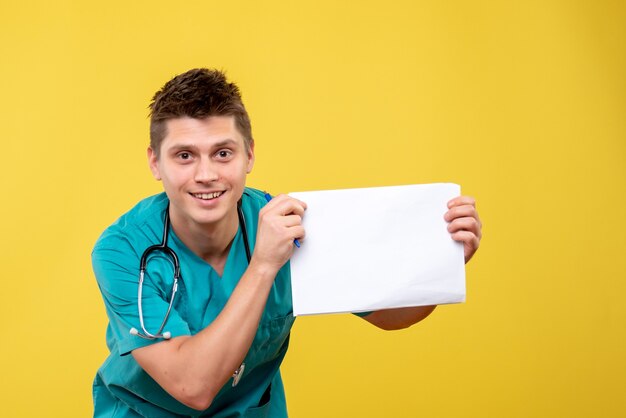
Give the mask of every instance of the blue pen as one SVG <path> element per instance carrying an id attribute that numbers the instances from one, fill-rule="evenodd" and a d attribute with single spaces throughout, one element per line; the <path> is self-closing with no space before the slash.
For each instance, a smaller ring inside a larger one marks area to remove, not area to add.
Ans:
<path id="1" fill-rule="evenodd" d="M 269 193 L 265 192 L 265 198 L 269 203 L 272 199 L 272 197 Z M 294 243 L 297 248 L 300 248 L 300 244 L 298 240 L 299 239 L 294 239 Z"/>

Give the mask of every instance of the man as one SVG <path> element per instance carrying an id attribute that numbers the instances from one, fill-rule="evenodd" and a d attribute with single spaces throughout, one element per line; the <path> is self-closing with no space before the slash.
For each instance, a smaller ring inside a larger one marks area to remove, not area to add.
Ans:
<path id="1" fill-rule="evenodd" d="M 301 221 L 306 209 L 305 203 L 285 195 L 278 196 L 267 203 L 263 192 L 245 187 L 245 181 L 254 164 L 254 146 L 249 119 L 237 88 L 217 70 L 195 69 L 173 78 L 155 95 L 151 104 L 151 135 L 148 158 L 153 177 L 163 182 L 165 193 L 143 200 L 106 230 L 96 244 L 92 254 L 93 266 L 108 314 L 107 344 L 111 352 L 94 380 L 95 417 L 181 416 L 210 416 L 221 417 L 255 416 L 287 417 L 286 405 L 279 367 L 287 349 L 289 332 L 293 322 L 288 261 L 293 251 L 293 240 L 306 237 Z M 472 198 L 460 197 L 451 201 L 446 216 L 453 239 L 464 243 L 467 262 L 479 246 L 481 226 Z M 363 317 L 383 329 L 403 328 L 424 319 L 435 307 L 417 307 L 373 312 Z"/>

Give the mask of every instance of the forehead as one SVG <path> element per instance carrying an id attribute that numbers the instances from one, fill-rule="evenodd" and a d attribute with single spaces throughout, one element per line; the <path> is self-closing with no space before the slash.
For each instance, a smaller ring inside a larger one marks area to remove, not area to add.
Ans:
<path id="1" fill-rule="evenodd" d="M 184 143 L 198 147 L 209 146 L 216 143 L 223 142 L 228 140 L 233 141 L 240 145 L 244 145 L 244 139 L 236 127 L 234 116 L 212 116 L 210 117 L 201 119 L 197 118 L 183 117 L 172 119 L 166 121 L 166 135 L 161 146 L 165 149 Z"/>

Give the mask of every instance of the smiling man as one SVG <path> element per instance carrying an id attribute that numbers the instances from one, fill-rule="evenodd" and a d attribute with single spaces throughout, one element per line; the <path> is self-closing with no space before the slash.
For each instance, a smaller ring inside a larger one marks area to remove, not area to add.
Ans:
<path id="1" fill-rule="evenodd" d="M 188 416 L 237 417 L 287 417 L 287 410 L 279 367 L 286 352 L 293 321 L 288 261 L 293 251 L 293 240 L 306 237 L 301 221 L 306 209 L 305 203 L 284 195 L 279 196 L 267 203 L 263 192 L 245 186 L 246 177 L 254 166 L 254 143 L 249 119 L 237 88 L 219 70 L 195 69 L 173 78 L 154 96 L 151 106 L 149 164 L 154 177 L 163 183 L 164 193 L 144 199 L 105 230 L 94 247 L 91 259 L 109 319 L 107 339 L 110 355 L 97 373 L 93 388 L 95 417 L 167 417 Z M 460 196 L 450 202 L 446 218 L 452 238 L 465 244 L 466 262 L 478 248 L 481 228 L 473 199 Z M 426 317 L 435 307 L 418 307 L 372 312 L 363 318 L 384 329 L 404 328 Z"/>

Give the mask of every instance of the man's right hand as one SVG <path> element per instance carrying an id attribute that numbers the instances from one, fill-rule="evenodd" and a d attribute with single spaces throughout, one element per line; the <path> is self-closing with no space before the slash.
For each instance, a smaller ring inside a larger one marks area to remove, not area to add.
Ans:
<path id="1" fill-rule="evenodd" d="M 287 262 L 294 252 L 294 239 L 303 240 L 306 233 L 302 224 L 302 218 L 306 209 L 306 203 L 286 195 L 278 195 L 269 202 L 259 213 L 259 223 L 255 248 L 251 263 L 262 265 L 277 271 Z"/>
<path id="2" fill-rule="evenodd" d="M 182 403 L 197 410 L 207 410 L 218 392 L 242 363 L 252 343 L 270 291 L 278 271 L 292 255 L 294 246 L 293 239 L 304 239 L 304 229 L 301 223 L 306 205 L 302 202 L 282 194 L 271 201 L 260 211 L 255 249 L 249 266 L 233 292 L 224 308 L 214 321 L 194 336 L 180 336 L 133 350 L 132 355 L 143 369 L 167 392 Z"/>

